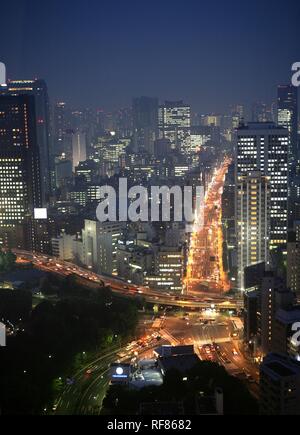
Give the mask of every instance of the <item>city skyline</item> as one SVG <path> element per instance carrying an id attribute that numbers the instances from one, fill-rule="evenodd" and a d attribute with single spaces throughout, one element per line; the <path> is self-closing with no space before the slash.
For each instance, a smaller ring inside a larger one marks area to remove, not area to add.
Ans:
<path id="1" fill-rule="evenodd" d="M 169 430 L 196 428 L 196 415 L 300 415 L 300 133 L 299 102 L 300 68 L 297 31 L 300 15 L 299 0 L 290 0 L 278 5 L 270 0 L 201 2 L 193 0 L 143 3 L 136 0 L 104 2 L 18 0 L 1 8 L 0 90 L 0 415 L 98 415 L 104 429 L 137 429 L 144 427 Z"/>

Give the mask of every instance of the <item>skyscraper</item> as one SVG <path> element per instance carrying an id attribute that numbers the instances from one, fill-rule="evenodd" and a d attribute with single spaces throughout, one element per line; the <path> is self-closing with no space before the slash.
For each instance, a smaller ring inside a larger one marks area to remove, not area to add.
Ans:
<path id="1" fill-rule="evenodd" d="M 146 97 L 142 97 L 133 99 L 133 116 L 134 138 L 134 145 L 136 152 L 141 148 L 143 148 L 151 154 L 155 153 L 154 152 L 154 143 L 157 138 L 158 134 L 158 99 L 154 98 Z"/>
<path id="2" fill-rule="evenodd" d="M 260 294 L 261 302 L 259 318 L 259 340 L 263 354 L 266 354 L 273 350 L 275 335 L 275 328 L 276 316 L 279 309 L 287 310 L 292 309 L 294 302 L 294 294 L 288 289 L 287 289 L 285 281 L 279 277 L 273 272 L 266 272 L 261 281 L 260 290 Z"/>
<path id="3" fill-rule="evenodd" d="M 50 191 L 50 133 L 50 116 L 49 101 L 47 85 L 44 80 L 15 80 L 13 81 L 9 81 L 7 88 L 3 89 L 2 93 L 6 92 L 12 95 L 33 95 L 35 99 L 36 127 L 37 142 L 40 154 L 42 199 L 44 205 L 46 205 Z"/>
<path id="4" fill-rule="evenodd" d="M 1 244 L 10 247 L 32 247 L 34 243 L 34 234 L 29 234 L 33 227 L 31 223 L 34 218 L 34 209 L 42 207 L 42 195 L 40 165 L 40 154 L 37 139 L 37 131 L 34 95 L 0 95 L 0 219 L 0 230 Z"/>
<path id="5" fill-rule="evenodd" d="M 69 144 L 70 143 L 66 144 L 66 136 L 69 129 L 70 131 L 70 126 L 69 117 L 70 115 L 67 108 L 66 103 L 62 102 L 58 102 L 54 108 L 54 129 L 53 148 L 52 152 L 55 157 L 64 153 L 68 156 L 67 148 L 70 148 Z"/>
<path id="6" fill-rule="evenodd" d="M 290 289 L 294 291 L 297 296 L 298 300 L 300 300 L 300 221 L 295 221 L 294 226 L 294 230 L 289 233 L 288 246 L 287 268 L 287 272 L 288 286 Z"/>
<path id="7" fill-rule="evenodd" d="M 73 171 L 75 171 L 75 169 L 79 164 L 79 163 L 84 161 L 87 159 L 86 138 L 86 134 L 82 132 L 78 131 L 73 134 L 72 140 L 73 158 Z"/>
<path id="8" fill-rule="evenodd" d="M 286 128 L 289 132 L 290 143 L 289 146 L 289 165 L 290 167 L 294 165 L 299 157 L 298 153 L 299 153 L 297 140 L 298 116 L 298 101 L 297 88 L 291 85 L 279 85 L 278 88 L 278 102 L 277 107 L 278 121 L 278 125 Z"/>
<path id="9" fill-rule="evenodd" d="M 236 186 L 242 181 L 242 177 L 254 171 L 258 171 L 269 178 L 270 188 L 270 206 L 269 210 L 270 228 L 270 249 L 274 249 L 279 248 L 286 249 L 287 237 L 287 222 L 288 212 L 287 208 L 288 192 L 288 154 L 289 134 L 287 130 L 272 123 L 249 123 L 248 125 L 239 127 L 237 131 L 236 156 Z"/>
<path id="10" fill-rule="evenodd" d="M 233 130 L 238 128 L 241 123 L 243 123 L 244 118 L 244 114 L 245 110 L 244 111 L 244 106 L 239 104 L 237 105 L 232 107 L 231 113 L 232 117 L 232 126 Z"/>
<path id="11" fill-rule="evenodd" d="M 268 262 L 269 258 L 269 213 L 270 187 L 268 177 L 262 176 L 261 171 L 249 173 L 248 175 L 240 176 L 237 185 L 237 229 L 238 275 L 238 288 L 244 290 L 244 272 L 246 267 L 263 262 Z"/>
<path id="12" fill-rule="evenodd" d="M 297 163 L 300 159 L 300 155 L 298 145 L 298 93 L 297 88 L 291 85 L 282 85 L 278 87 L 278 92 L 277 111 L 278 125 L 285 127 L 289 133 L 289 148 L 288 152 L 289 174 L 289 191 L 288 214 L 288 219 L 289 227 L 293 227 L 293 222 L 296 218 L 295 213 L 296 213 L 295 204 L 300 202 L 300 196 L 299 191 L 300 187 L 299 174 L 297 174 Z"/>
<path id="13" fill-rule="evenodd" d="M 181 101 L 174 102 L 166 101 L 165 104 L 159 107 L 159 137 L 169 139 L 171 143 L 171 147 L 178 150 L 183 154 L 188 156 L 190 154 L 191 142 L 191 107 Z"/>

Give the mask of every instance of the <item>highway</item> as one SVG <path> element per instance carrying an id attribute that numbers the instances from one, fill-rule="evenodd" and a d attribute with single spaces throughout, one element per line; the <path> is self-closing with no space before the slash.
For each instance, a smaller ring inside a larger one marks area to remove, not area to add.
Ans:
<path id="1" fill-rule="evenodd" d="M 195 227 L 191 237 L 186 280 L 187 293 L 197 290 L 200 291 L 206 290 L 208 294 L 215 293 L 221 293 L 230 290 L 230 286 L 229 281 L 223 267 L 223 244 L 222 221 L 222 199 L 223 187 L 226 173 L 231 162 L 230 158 L 225 158 L 224 162 L 215 171 L 214 175 L 206 193 L 203 209 L 203 223 L 196 221 Z"/>
<path id="2" fill-rule="evenodd" d="M 102 407 L 102 402 L 107 390 L 109 383 L 110 364 L 117 361 L 124 362 L 130 362 L 135 358 L 142 359 L 153 355 L 153 350 L 158 346 L 162 344 L 171 344 L 169 340 L 162 339 L 158 342 L 156 336 L 159 334 L 153 330 L 153 322 L 150 322 L 145 333 L 144 317 L 139 320 L 140 333 L 137 340 L 120 348 L 115 348 L 101 355 L 88 363 L 72 376 L 71 382 L 68 386 L 64 380 L 65 386 L 61 394 L 56 401 L 53 409 L 49 414 L 56 415 L 99 415 Z"/>
<path id="3" fill-rule="evenodd" d="M 46 255 L 24 251 L 14 250 L 19 262 L 29 261 L 38 269 L 53 273 L 62 276 L 76 275 L 81 278 L 92 283 L 98 283 L 110 287 L 113 292 L 130 297 L 136 297 L 141 296 L 149 303 L 173 307 L 179 307 L 193 309 L 209 309 L 212 305 L 219 310 L 240 310 L 243 306 L 243 301 L 240 299 L 236 299 L 221 297 L 218 295 L 209 294 L 209 297 L 204 297 L 200 295 L 177 295 L 164 293 L 153 290 L 148 287 L 140 286 L 129 284 L 120 278 L 104 276 L 97 274 L 89 270 L 68 262 Z"/>

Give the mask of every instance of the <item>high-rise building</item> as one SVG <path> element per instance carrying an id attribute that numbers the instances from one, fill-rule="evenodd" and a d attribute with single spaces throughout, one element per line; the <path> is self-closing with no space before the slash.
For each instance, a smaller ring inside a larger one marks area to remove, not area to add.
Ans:
<path id="1" fill-rule="evenodd" d="M 258 324 L 258 318 L 257 313 L 259 309 L 260 297 L 259 291 L 254 289 L 255 290 L 249 290 L 244 293 L 244 311 L 243 315 L 244 319 L 244 339 L 248 345 L 253 344 L 257 342 Z"/>
<path id="2" fill-rule="evenodd" d="M 260 401 L 261 413 L 264 415 L 300 415 L 300 363 L 286 356 L 273 353 L 268 355 L 267 355 L 260 367 Z"/>
<path id="3" fill-rule="evenodd" d="M 56 185 L 55 183 L 56 188 L 62 188 L 68 184 L 72 184 L 72 174 L 73 176 L 72 167 L 72 162 L 64 157 L 57 157 L 55 160 L 55 179 Z"/>
<path id="4" fill-rule="evenodd" d="M 40 155 L 37 140 L 37 128 L 36 123 L 35 100 L 33 95 L 0 95 L 0 102 L 0 224 L 1 244 L 13 247 L 26 247 L 34 249 L 35 243 L 35 236 L 32 223 L 34 219 L 34 210 L 42 208 L 42 195 L 40 165 Z"/>
<path id="5" fill-rule="evenodd" d="M 70 145 L 66 143 L 66 136 L 69 129 L 70 131 L 70 124 L 69 120 L 70 114 L 69 114 L 67 106 L 65 102 L 57 102 L 54 108 L 54 126 L 53 149 L 52 151 L 54 156 L 58 156 L 65 153 L 69 159 L 70 152 L 67 152 Z"/>
<path id="6" fill-rule="evenodd" d="M 287 242 L 288 197 L 288 154 L 289 134 L 287 130 L 272 123 L 250 123 L 246 126 L 240 126 L 237 131 L 236 156 L 236 186 L 242 181 L 242 177 L 254 171 L 259 171 L 265 176 L 269 177 L 270 191 L 270 205 L 269 209 L 270 229 L 269 240 L 271 249 L 281 248 L 285 251 Z"/>
<path id="7" fill-rule="evenodd" d="M 237 104 L 239 105 L 234 106 L 231 111 L 232 119 L 232 129 L 234 130 L 238 128 L 239 128 L 240 125 L 243 124 L 244 120 L 244 107 L 245 106 Z"/>
<path id="8" fill-rule="evenodd" d="M 277 114 L 277 119 L 278 125 L 282 126 L 288 130 L 289 134 L 289 148 L 288 153 L 289 175 L 289 198 L 288 209 L 289 227 L 292 226 L 296 216 L 295 204 L 300 202 L 300 178 L 298 173 L 297 175 L 297 164 L 300 159 L 300 154 L 298 144 L 298 93 L 297 88 L 291 85 L 282 85 L 278 87 Z"/>
<path id="9" fill-rule="evenodd" d="M 288 242 L 288 246 L 287 253 L 288 251 L 287 262 L 287 273 L 288 287 L 296 294 L 298 299 L 300 300 L 300 221 L 294 221 L 294 227 L 293 231 L 289 232 Z"/>
<path id="10" fill-rule="evenodd" d="M 222 197 L 222 220 L 224 243 L 223 248 L 224 264 L 224 268 L 227 272 L 232 282 L 232 283 L 236 283 L 237 273 L 237 262 L 236 239 L 235 212 L 236 203 L 235 202 L 235 173 L 234 164 L 231 164 L 228 169 L 225 179 Z"/>
<path id="11" fill-rule="evenodd" d="M 158 98 L 142 97 L 133 99 L 133 116 L 134 138 L 134 147 L 137 152 L 141 148 L 145 149 L 149 154 L 154 155 L 154 143 L 157 138 L 158 134 Z"/>
<path id="12" fill-rule="evenodd" d="M 122 233 L 121 224 L 118 222 L 101 222 L 94 220 L 85 220 L 85 226 L 82 232 L 83 254 L 83 261 L 86 266 L 98 273 L 102 273 L 110 275 L 117 275 L 117 245 Z"/>
<path id="13" fill-rule="evenodd" d="M 72 157 L 73 165 L 73 171 L 75 171 L 75 168 L 80 164 L 78 163 L 82 162 L 86 161 L 87 157 L 86 137 L 85 133 L 78 131 L 73 134 L 72 140 L 73 158 Z"/>
<path id="14" fill-rule="evenodd" d="M 269 233 L 270 229 L 269 222 L 270 190 L 269 179 L 261 174 L 259 170 L 256 172 L 251 172 L 247 175 L 240 175 L 237 182 L 237 206 L 236 210 L 237 228 L 237 242 L 238 264 L 238 288 L 245 291 L 244 274 L 245 268 L 249 266 L 264 262 L 268 263 L 269 259 Z"/>
<path id="15" fill-rule="evenodd" d="M 261 305 L 258 317 L 259 329 L 258 334 L 261 348 L 264 355 L 273 350 L 275 334 L 275 320 L 279 309 L 288 310 L 292 309 L 294 302 L 294 295 L 286 286 L 285 282 L 273 272 L 266 272 L 262 280 L 260 288 Z"/>
<path id="16" fill-rule="evenodd" d="M 40 157 L 42 198 L 43 204 L 46 205 L 50 191 L 50 113 L 48 92 L 46 83 L 42 80 L 15 80 L 13 81 L 9 81 L 7 87 L 3 89 L 1 93 L 5 92 L 14 95 L 33 95 L 35 100 L 36 126 L 37 143 L 39 148 Z"/>
<path id="17" fill-rule="evenodd" d="M 298 158 L 298 143 L 297 139 L 298 123 L 298 97 L 297 88 L 291 85 L 282 85 L 278 87 L 278 101 L 277 105 L 278 125 L 283 127 L 287 129 L 289 133 L 290 142 L 288 156 L 289 154 L 289 165 L 290 167 L 294 165 Z"/>
<path id="18" fill-rule="evenodd" d="M 159 138 L 165 138 L 170 140 L 171 144 L 171 148 L 176 149 L 186 156 L 190 155 L 191 141 L 191 107 L 181 101 L 174 102 L 166 101 L 165 104 L 159 107 Z"/>

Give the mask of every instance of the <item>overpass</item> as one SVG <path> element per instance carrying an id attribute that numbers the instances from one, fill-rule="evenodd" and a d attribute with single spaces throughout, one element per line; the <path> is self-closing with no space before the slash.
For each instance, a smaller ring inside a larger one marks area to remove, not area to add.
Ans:
<path id="1" fill-rule="evenodd" d="M 54 257 L 47 255 L 20 250 L 12 250 L 17 256 L 17 262 L 31 262 L 36 268 L 62 276 L 76 275 L 94 283 L 102 285 L 109 286 L 113 292 L 123 296 L 134 297 L 142 296 L 148 303 L 174 307 L 180 307 L 188 309 L 204 309 L 215 308 L 218 310 L 240 310 L 243 306 L 243 301 L 240 299 L 232 299 L 221 296 L 215 296 L 211 295 L 207 298 L 195 295 L 176 295 L 168 293 L 163 293 L 151 289 L 147 287 L 130 284 L 118 277 L 99 275 L 88 269 L 83 268 L 69 262 L 63 261 Z"/>

